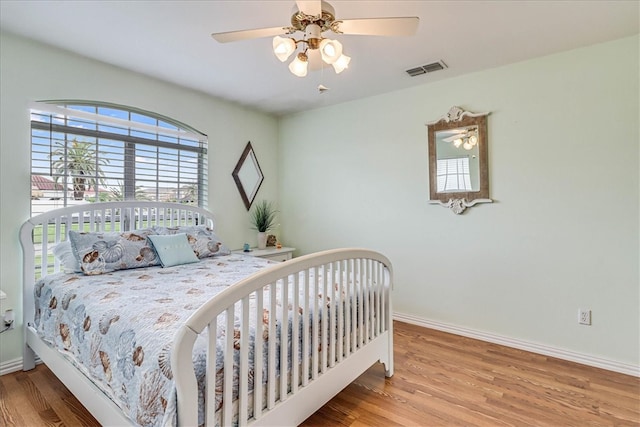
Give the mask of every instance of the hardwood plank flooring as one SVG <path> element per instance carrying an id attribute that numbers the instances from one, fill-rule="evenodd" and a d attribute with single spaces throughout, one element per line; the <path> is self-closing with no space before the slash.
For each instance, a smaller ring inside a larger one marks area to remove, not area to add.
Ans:
<path id="1" fill-rule="evenodd" d="M 394 346 L 395 372 L 393 378 L 384 378 L 382 365 L 372 367 L 321 409 L 305 421 L 304 426 L 338 425 L 345 426 L 385 426 L 397 425 L 432 426 L 640 426 L 640 378 L 607 371 L 528 352 L 403 323 L 395 322 Z"/>
<path id="2" fill-rule="evenodd" d="M 301 426 L 385 426 L 640 426 L 640 378 L 607 371 L 532 353 L 395 321 L 395 375 L 385 379 L 382 365 L 376 364 L 304 422 Z M 98 426 L 97 422 L 44 365 L 39 365 L 34 371 L 14 373 L 0 377 L 0 426 Z"/>

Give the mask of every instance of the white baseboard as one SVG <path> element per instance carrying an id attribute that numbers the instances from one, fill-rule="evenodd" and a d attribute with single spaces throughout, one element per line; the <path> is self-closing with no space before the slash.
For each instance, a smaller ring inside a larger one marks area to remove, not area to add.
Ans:
<path id="1" fill-rule="evenodd" d="M 17 358 L 2 363 L 1 365 L 0 363 L 0 375 L 3 375 L 22 370 L 22 358 Z"/>
<path id="2" fill-rule="evenodd" d="M 396 320 L 420 326 L 480 340 L 536 353 L 599 368 L 634 376 L 640 378 L 640 366 L 610 360 L 549 346 L 471 329 L 426 319 L 407 314 L 395 312 L 393 317 Z M 22 358 L 17 358 L 0 364 L 0 376 L 22 370 Z M 36 363 L 41 363 L 40 359 L 36 357 Z"/>
<path id="3" fill-rule="evenodd" d="M 22 370 L 23 366 L 23 362 L 22 357 L 14 359 L 1 363 L 0 364 L 0 376 L 14 372 Z M 36 355 L 36 361 L 35 359 L 36 364 L 42 363 L 40 359 Z"/>
<path id="4" fill-rule="evenodd" d="M 640 377 L 640 366 L 620 362 L 601 358 L 590 355 L 583 354 L 560 348 L 553 347 L 541 344 L 471 329 L 426 319 L 411 315 L 395 312 L 393 317 L 396 320 L 420 326 L 467 337 L 502 345 L 543 355 L 617 372 L 637 377 Z"/>

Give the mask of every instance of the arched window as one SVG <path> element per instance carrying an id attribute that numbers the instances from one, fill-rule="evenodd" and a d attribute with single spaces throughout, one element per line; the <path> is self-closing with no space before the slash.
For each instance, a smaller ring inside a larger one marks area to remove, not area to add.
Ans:
<path id="1" fill-rule="evenodd" d="M 31 184 L 32 214 L 74 204 L 132 199 L 179 202 L 205 206 L 207 194 L 207 136 L 184 124 L 156 114 L 125 106 L 83 101 L 49 101 L 33 104 L 31 111 L 31 143 L 32 149 Z"/>

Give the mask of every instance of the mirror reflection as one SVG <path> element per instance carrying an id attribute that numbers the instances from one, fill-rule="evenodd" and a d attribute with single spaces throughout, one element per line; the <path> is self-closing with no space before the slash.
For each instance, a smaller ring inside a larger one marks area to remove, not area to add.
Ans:
<path id="1" fill-rule="evenodd" d="M 249 210 L 264 179 L 263 175 L 256 156 L 250 142 L 248 142 L 232 174 L 244 203 L 247 210 Z"/>
<path id="2" fill-rule="evenodd" d="M 247 197 L 251 200 L 255 198 L 262 177 L 260 175 L 256 157 L 254 152 L 251 151 L 242 166 L 238 174 L 240 180 L 244 189 L 247 193 Z"/>
<path id="3" fill-rule="evenodd" d="M 470 126 L 439 131 L 435 133 L 436 145 L 437 193 L 479 191 L 480 187 L 480 181 L 478 137 L 478 126 Z"/>

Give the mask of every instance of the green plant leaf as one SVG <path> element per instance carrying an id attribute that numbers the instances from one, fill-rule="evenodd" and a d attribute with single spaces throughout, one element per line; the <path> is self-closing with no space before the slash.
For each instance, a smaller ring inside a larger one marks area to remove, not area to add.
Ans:
<path id="1" fill-rule="evenodd" d="M 250 220 L 253 228 L 260 232 L 265 232 L 274 229 L 277 210 L 274 208 L 272 203 L 265 200 L 255 203 L 250 213 Z"/>

